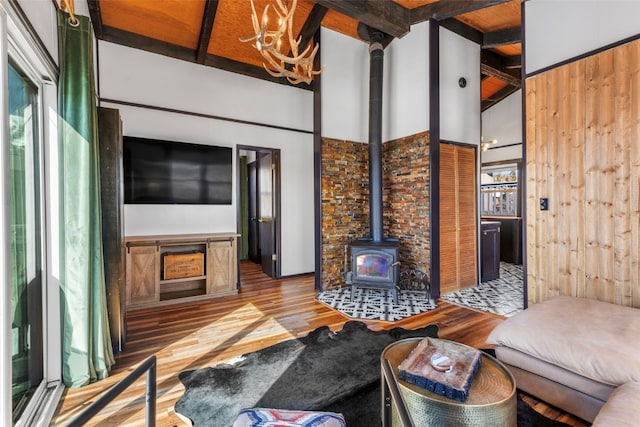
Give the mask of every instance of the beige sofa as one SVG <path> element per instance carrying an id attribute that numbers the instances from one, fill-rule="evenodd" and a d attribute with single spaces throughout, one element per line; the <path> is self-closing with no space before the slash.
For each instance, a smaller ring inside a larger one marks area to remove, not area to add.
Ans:
<path id="1" fill-rule="evenodd" d="M 583 298 L 559 296 L 534 305 L 501 323 L 489 335 L 487 342 L 496 345 L 496 355 L 512 372 L 520 389 L 596 425 L 607 426 L 640 425 L 637 411 L 640 406 L 640 310 Z"/>

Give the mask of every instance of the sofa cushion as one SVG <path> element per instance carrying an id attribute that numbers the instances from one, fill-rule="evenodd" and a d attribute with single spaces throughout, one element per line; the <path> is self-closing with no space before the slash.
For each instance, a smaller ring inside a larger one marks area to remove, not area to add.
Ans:
<path id="1" fill-rule="evenodd" d="M 591 379 L 567 370 L 556 365 L 548 363 L 536 357 L 531 356 L 517 350 L 507 347 L 498 346 L 496 349 L 497 358 L 502 362 L 512 366 L 516 366 L 521 369 L 539 376 L 566 386 L 570 388 L 598 399 L 604 403 L 616 387 L 596 381 Z"/>
<path id="2" fill-rule="evenodd" d="M 593 422 L 592 427 L 607 427 L 611 426 L 622 427 L 633 427 L 638 426 L 638 409 L 640 406 L 640 382 L 631 382 L 623 385 L 614 390 L 606 404 L 602 408 Z"/>
<path id="3" fill-rule="evenodd" d="M 640 310 L 589 299 L 564 296 L 558 296 L 532 306 L 501 323 L 489 334 L 488 343 L 512 348 L 524 353 L 596 381 L 615 386 L 634 381 L 640 381 Z"/>

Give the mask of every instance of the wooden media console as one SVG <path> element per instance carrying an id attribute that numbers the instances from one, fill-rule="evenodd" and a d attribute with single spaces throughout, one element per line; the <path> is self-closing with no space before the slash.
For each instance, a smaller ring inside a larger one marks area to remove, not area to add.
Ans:
<path id="1" fill-rule="evenodd" d="M 125 238 L 125 271 L 126 305 L 129 310 L 222 296 L 237 293 L 237 234 L 232 233 L 150 236 L 132 236 Z"/>

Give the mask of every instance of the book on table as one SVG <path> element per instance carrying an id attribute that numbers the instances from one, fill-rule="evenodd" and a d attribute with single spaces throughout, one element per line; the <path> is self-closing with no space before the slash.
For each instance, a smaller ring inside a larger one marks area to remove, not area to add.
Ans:
<path id="1" fill-rule="evenodd" d="M 407 382 L 442 396 L 462 402 L 466 401 L 469 395 L 469 391 L 474 377 L 481 364 L 481 351 L 451 341 L 429 338 L 425 338 L 414 348 L 404 361 L 398 366 L 399 378 Z"/>

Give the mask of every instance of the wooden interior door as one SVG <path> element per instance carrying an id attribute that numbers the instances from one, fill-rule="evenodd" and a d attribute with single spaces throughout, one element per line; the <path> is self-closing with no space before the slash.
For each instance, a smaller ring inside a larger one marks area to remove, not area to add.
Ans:
<path id="1" fill-rule="evenodd" d="M 443 143 L 440 147 L 440 292 L 444 294 L 478 284 L 477 263 L 477 224 L 476 155 L 475 148 Z"/>
<path id="2" fill-rule="evenodd" d="M 275 221 L 274 196 L 274 179 L 273 154 L 270 152 L 259 152 L 257 156 L 257 202 L 258 210 L 259 250 L 262 268 L 263 272 L 271 277 L 275 277 L 275 257 L 276 253 L 275 240 Z"/>
<path id="3" fill-rule="evenodd" d="M 259 248 L 258 237 L 259 239 L 258 223 L 257 190 L 257 162 L 253 161 L 247 165 L 248 171 L 248 186 L 249 232 L 248 241 L 249 245 L 248 252 L 248 256 L 251 261 L 257 263 L 262 263 L 259 254 Z"/>

